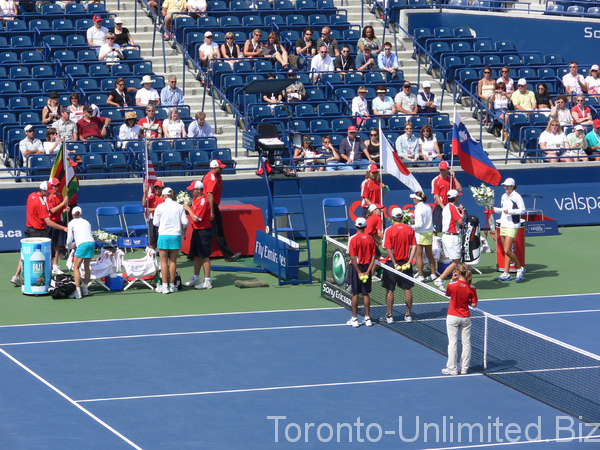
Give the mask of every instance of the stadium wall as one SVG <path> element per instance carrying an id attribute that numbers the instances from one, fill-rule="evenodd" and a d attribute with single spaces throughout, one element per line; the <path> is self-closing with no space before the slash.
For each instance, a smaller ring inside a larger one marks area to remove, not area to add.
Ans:
<path id="1" fill-rule="evenodd" d="M 511 176 L 516 180 L 520 194 L 540 194 L 544 196 L 535 205 L 542 210 L 546 216 L 556 219 L 559 226 L 592 225 L 600 223 L 600 183 L 598 179 L 598 167 L 570 167 L 562 164 L 535 169 L 502 170 L 503 179 Z M 300 179 L 306 207 L 309 233 L 313 237 L 321 237 L 324 233 L 321 200 L 327 197 L 344 197 L 349 206 L 352 220 L 361 215 L 360 198 L 360 186 L 365 174 L 358 172 L 351 176 L 340 176 L 332 174 L 314 174 Z M 121 206 L 125 204 L 141 203 L 142 191 L 141 181 L 129 180 L 123 182 L 107 181 L 82 181 L 78 201 L 87 219 L 96 227 L 95 209 L 100 206 Z M 16 251 L 20 249 L 20 240 L 25 224 L 25 206 L 28 195 L 37 188 L 34 182 L 24 185 L 0 186 L 3 201 L 0 207 L 0 251 Z M 238 180 L 225 179 L 223 201 L 255 205 L 265 212 L 267 205 L 267 194 L 265 182 L 258 177 Z M 396 179 L 386 174 L 382 180 L 392 188 L 385 196 L 384 202 L 388 209 L 395 206 L 405 208 L 412 207 L 409 190 Z M 483 221 L 483 207 L 476 205 L 469 190 L 469 186 L 480 186 L 480 181 L 463 172 L 457 171 L 459 179 L 463 186 L 461 201 L 470 214 L 476 215 Z M 414 173 L 428 197 L 428 203 L 432 203 L 431 182 L 437 173 Z M 189 183 L 189 179 L 165 182 L 176 191 L 184 190 Z M 291 180 L 277 181 L 279 187 L 294 192 L 295 182 Z M 500 186 L 495 188 L 497 206 L 504 189 Z M 299 205 L 288 204 L 291 211 Z M 533 204 L 526 199 L 526 207 Z"/>

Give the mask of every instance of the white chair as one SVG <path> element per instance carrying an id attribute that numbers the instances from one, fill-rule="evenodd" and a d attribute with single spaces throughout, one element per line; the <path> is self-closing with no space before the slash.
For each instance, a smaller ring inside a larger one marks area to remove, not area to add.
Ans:
<path id="1" fill-rule="evenodd" d="M 539 208 L 536 207 L 536 203 L 537 199 L 539 199 L 543 198 L 543 196 L 538 194 L 523 194 L 522 197 L 524 199 L 524 203 L 526 198 L 533 198 L 533 207 L 531 208 L 526 207 L 525 213 L 526 217 L 526 221 L 529 221 L 529 216 L 532 215 L 540 215 L 544 217 L 543 211 Z"/>

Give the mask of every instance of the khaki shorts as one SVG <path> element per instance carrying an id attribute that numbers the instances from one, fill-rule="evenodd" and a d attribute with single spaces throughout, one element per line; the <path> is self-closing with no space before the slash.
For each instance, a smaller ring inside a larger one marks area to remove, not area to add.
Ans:
<path id="1" fill-rule="evenodd" d="M 418 245 L 425 246 L 432 245 L 433 241 L 433 232 L 426 232 L 424 233 L 415 233 L 415 235 L 416 241 Z"/>
<path id="2" fill-rule="evenodd" d="M 517 232 L 518 232 L 518 228 L 514 228 L 502 227 L 500 231 L 500 236 L 504 236 L 509 237 L 516 238 Z"/>

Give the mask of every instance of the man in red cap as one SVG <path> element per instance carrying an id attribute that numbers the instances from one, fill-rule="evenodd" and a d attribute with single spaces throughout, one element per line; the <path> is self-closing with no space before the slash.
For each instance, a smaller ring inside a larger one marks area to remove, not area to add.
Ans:
<path id="1" fill-rule="evenodd" d="M 432 216 L 434 228 L 434 233 L 441 234 L 442 230 L 442 212 L 444 208 L 448 203 L 447 193 L 451 189 L 456 189 L 459 193 L 462 192 L 462 186 L 456 178 L 454 171 L 448 171 L 448 164 L 445 160 L 439 163 L 439 172 L 441 173 L 432 180 L 431 188 L 435 201 L 435 205 Z"/>
<path id="2" fill-rule="evenodd" d="M 97 14 L 93 16 L 94 25 L 88 29 L 86 34 L 88 45 L 94 49 L 97 55 L 99 54 L 100 47 L 106 43 L 106 36 L 108 33 L 108 29 L 102 25 L 102 17 Z"/>
<path id="3" fill-rule="evenodd" d="M 34 237 L 41 237 L 48 238 L 47 226 L 53 228 L 66 232 L 67 228 L 60 224 L 54 222 L 50 217 L 50 213 L 46 199 L 51 188 L 49 182 L 45 181 L 40 183 L 38 191 L 30 194 L 27 201 L 26 212 L 26 228 L 24 232 L 25 237 L 29 238 Z M 20 259 L 16 274 L 12 277 L 11 282 L 16 286 L 22 286 L 21 274 L 22 268 Z"/>
<path id="4" fill-rule="evenodd" d="M 366 169 L 370 163 L 375 161 L 369 161 L 364 153 L 365 145 L 361 138 L 357 136 L 357 128 L 354 126 L 350 126 L 347 132 L 347 136 L 341 143 L 339 149 L 339 154 L 343 163 L 348 164 L 348 167 L 361 169 L 360 168 Z M 344 170 L 341 165 L 338 170 Z"/>
<path id="5" fill-rule="evenodd" d="M 367 217 L 367 211 L 372 204 L 378 204 L 382 203 L 382 190 L 386 186 L 382 183 L 381 183 L 379 170 L 376 164 L 370 164 L 365 175 L 365 179 L 361 184 L 361 193 L 362 203 L 361 205 L 363 209 L 362 214 L 363 217 Z"/>
<path id="6" fill-rule="evenodd" d="M 225 239 L 222 221 L 222 217 L 219 208 L 223 184 L 222 175 L 222 169 L 227 166 L 219 160 L 212 160 L 210 163 L 210 171 L 204 177 L 202 181 L 204 188 L 204 192 L 210 204 L 210 211 L 211 230 L 216 242 L 222 253 L 226 262 L 231 262 L 235 261 L 241 256 L 241 252 L 233 253 L 229 247 Z"/>
<path id="7" fill-rule="evenodd" d="M 590 160 L 600 161 L 600 119 L 595 119 L 593 123 L 593 130 L 588 133 L 585 138 L 586 139 L 587 147 L 585 150 Z"/>
<path id="8" fill-rule="evenodd" d="M 64 226 L 62 215 L 64 211 L 69 212 L 69 198 L 67 195 L 63 200 L 63 196 L 58 191 L 60 184 L 59 178 L 54 177 L 49 181 L 50 183 L 49 195 L 47 201 L 51 220 L 56 223 Z M 48 228 L 49 236 L 52 242 L 52 247 L 54 252 L 53 261 L 52 274 L 63 274 L 62 270 L 58 267 L 58 259 L 61 249 L 65 247 L 66 238 L 66 234 L 63 230 L 52 228 Z"/>
<path id="9" fill-rule="evenodd" d="M 152 192 L 149 196 L 148 193 L 150 186 L 148 183 L 144 187 L 142 202 L 142 206 L 146 209 L 146 214 L 148 225 L 148 246 L 155 250 L 158 238 L 158 227 L 154 226 L 153 219 L 154 212 L 157 206 L 163 202 L 162 191 L 164 187 L 164 183 L 162 181 L 156 180 L 152 188 Z"/>
<path id="10" fill-rule="evenodd" d="M 211 268 L 210 257 L 212 233 L 211 230 L 211 207 L 209 202 L 203 193 L 203 183 L 200 181 L 194 181 L 186 188 L 191 191 L 193 198 L 191 208 L 188 204 L 183 206 L 189 215 L 193 230 L 190 246 L 189 256 L 194 257 L 194 272 L 192 278 L 183 285 L 188 287 L 193 286 L 197 289 L 212 289 L 212 284 L 210 276 Z M 205 277 L 202 284 L 199 279 L 200 270 L 203 266 Z"/>

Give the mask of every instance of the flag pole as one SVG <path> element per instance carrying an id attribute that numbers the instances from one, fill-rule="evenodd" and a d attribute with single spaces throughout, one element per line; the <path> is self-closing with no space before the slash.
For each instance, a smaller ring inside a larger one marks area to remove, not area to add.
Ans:
<path id="1" fill-rule="evenodd" d="M 452 150 L 451 155 L 450 173 L 453 173 L 453 166 L 454 154 L 454 150 L 453 152 Z M 454 108 L 453 127 L 454 128 L 456 124 L 457 110 L 456 105 Z M 453 189 L 453 186 L 454 178 L 451 174 L 450 179 L 450 189 Z"/>
<path id="2" fill-rule="evenodd" d="M 143 188 L 144 190 L 149 181 L 148 179 L 149 175 L 148 173 L 149 169 L 149 165 L 148 160 L 149 156 L 148 145 L 148 139 L 147 132 L 145 132 L 144 135 L 144 165 Z"/>
<path id="3" fill-rule="evenodd" d="M 379 121 L 379 143 L 380 147 L 379 162 L 380 184 L 380 195 L 382 206 L 383 204 L 383 197 L 384 197 L 382 184 L 383 184 L 382 164 L 381 149 L 383 132 L 381 124 L 381 118 Z"/>

